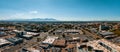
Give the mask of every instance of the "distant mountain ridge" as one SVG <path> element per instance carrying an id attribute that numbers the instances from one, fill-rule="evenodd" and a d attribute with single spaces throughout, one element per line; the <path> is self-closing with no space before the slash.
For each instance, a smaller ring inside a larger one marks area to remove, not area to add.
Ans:
<path id="1" fill-rule="evenodd" d="M 30 20 L 35 20 L 40 21 L 38 20 L 43 21 L 54 21 L 55 20 L 56 22 L 56 19 L 50 18 L 36 18 L 32 19 L 27 19 Z"/>
<path id="2" fill-rule="evenodd" d="M 14 19 L 2 20 L 0 21 L 59 21 L 53 18 L 34 18 L 32 19 Z"/>

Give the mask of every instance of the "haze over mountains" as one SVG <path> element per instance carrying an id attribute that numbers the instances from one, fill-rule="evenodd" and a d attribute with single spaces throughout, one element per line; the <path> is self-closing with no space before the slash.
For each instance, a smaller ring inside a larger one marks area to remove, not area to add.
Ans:
<path id="1" fill-rule="evenodd" d="M 2 21 L 59 21 L 57 19 L 51 18 L 34 18 L 32 19 L 13 19 L 1 20 Z"/>

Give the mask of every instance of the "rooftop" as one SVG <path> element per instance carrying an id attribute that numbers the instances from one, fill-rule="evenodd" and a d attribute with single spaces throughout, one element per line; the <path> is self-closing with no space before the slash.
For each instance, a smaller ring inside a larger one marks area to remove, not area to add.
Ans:
<path id="1" fill-rule="evenodd" d="M 12 42 L 16 42 L 20 40 L 22 40 L 22 38 L 14 37 L 10 38 L 7 39 L 7 40 Z"/>
<path id="2" fill-rule="evenodd" d="M 111 35 L 115 33 L 106 31 L 104 31 L 106 32 L 100 32 L 101 35 Z"/>
<path id="3" fill-rule="evenodd" d="M 40 33 L 28 32 L 27 33 L 27 34 L 34 35 L 38 35 Z"/>
<path id="4" fill-rule="evenodd" d="M 67 44 L 66 50 L 67 49 L 76 47 L 76 44 Z"/>
<path id="5" fill-rule="evenodd" d="M 110 52 L 110 50 L 113 51 L 119 52 L 120 51 L 120 47 L 104 39 L 100 39 L 100 40 L 89 41 L 89 42 L 81 44 L 79 45 L 84 45 L 93 47 L 94 50 L 103 50 L 103 52 Z M 102 44 L 101 45 L 101 43 L 102 43 Z"/>
<path id="6" fill-rule="evenodd" d="M 65 40 L 55 40 L 53 43 L 53 45 L 58 46 L 65 46 Z"/>
<path id="7" fill-rule="evenodd" d="M 6 44 L 10 43 L 10 42 L 4 39 L 0 39 L 0 45 Z"/>
<path id="8" fill-rule="evenodd" d="M 40 50 L 33 48 L 29 47 L 31 48 L 27 48 L 28 51 L 33 52 L 40 52 Z"/>
<path id="9" fill-rule="evenodd" d="M 57 38 L 59 37 L 49 36 L 41 43 L 46 43 L 51 44 L 56 40 L 54 39 L 59 39 Z"/>
<path id="10" fill-rule="evenodd" d="M 80 32 L 80 30 L 72 29 L 69 29 L 65 30 L 65 32 Z"/>
<path id="11" fill-rule="evenodd" d="M 25 37 L 32 37 L 32 35 L 22 35 Z"/>

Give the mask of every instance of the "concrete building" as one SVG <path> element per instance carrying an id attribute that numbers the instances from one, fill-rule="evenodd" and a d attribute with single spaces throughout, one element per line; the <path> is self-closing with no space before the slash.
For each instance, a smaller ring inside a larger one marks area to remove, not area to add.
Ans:
<path id="1" fill-rule="evenodd" d="M 108 26 L 104 25 L 100 25 L 99 27 L 99 31 L 105 30 L 109 30 L 111 28 Z"/>
<path id="2" fill-rule="evenodd" d="M 65 48 L 66 52 L 76 52 L 76 44 L 67 44 L 67 47 Z"/>
<path id="3" fill-rule="evenodd" d="M 14 45 L 19 44 L 23 42 L 23 39 L 22 38 L 14 37 L 12 38 L 8 38 L 6 39 L 12 43 L 12 45 Z"/>
<path id="4" fill-rule="evenodd" d="M 51 50 L 51 52 L 61 52 L 62 49 L 58 47 L 52 47 Z"/>
<path id="5" fill-rule="evenodd" d="M 8 41 L 4 39 L 0 39 L 0 47 L 7 46 L 5 45 L 9 45 L 12 44 Z"/>
<path id="6" fill-rule="evenodd" d="M 32 39 L 33 37 L 33 35 L 31 35 L 25 34 L 27 35 L 23 35 L 22 38 L 24 38 L 28 40 Z"/>
<path id="7" fill-rule="evenodd" d="M 80 30 L 72 29 L 68 29 L 64 31 L 64 33 L 71 34 L 82 34 L 84 33 Z"/>
<path id="8" fill-rule="evenodd" d="M 13 30 L 13 32 L 15 32 L 17 37 L 21 37 L 27 33 L 25 31 Z"/>
<path id="9" fill-rule="evenodd" d="M 51 44 L 56 40 L 54 39 L 59 39 L 57 38 L 59 37 L 49 36 L 41 43 L 50 44 Z"/>
<path id="10" fill-rule="evenodd" d="M 77 44 L 78 48 L 78 52 L 81 51 L 92 51 L 95 52 L 93 51 L 98 52 L 96 51 L 103 52 L 120 52 L 120 47 L 104 39 L 99 39 L 101 40 L 97 40 L 86 42 L 88 43 Z M 86 50 L 84 50 L 85 48 Z M 86 49 L 86 48 L 87 48 L 88 49 Z"/>
<path id="11" fill-rule="evenodd" d="M 4 32 L 0 32 L 0 37 L 8 35 Z"/>
<path id="12" fill-rule="evenodd" d="M 99 32 L 98 34 L 103 37 L 106 38 L 112 38 L 116 37 L 116 34 L 115 36 L 113 32 L 105 31 L 103 32 Z"/>
<path id="13" fill-rule="evenodd" d="M 53 46 L 58 47 L 65 47 L 66 43 L 67 42 L 63 39 L 64 40 L 56 40 L 53 42 Z"/>
<path id="14" fill-rule="evenodd" d="M 65 34 L 72 35 L 77 35 L 75 34 L 79 35 L 77 34 L 82 34 L 84 33 L 80 30 L 72 29 L 60 29 L 53 32 L 57 35 Z"/>
<path id="15" fill-rule="evenodd" d="M 20 51 L 21 52 L 40 52 L 40 50 L 32 47 L 28 47 L 30 48 L 25 48 Z"/>
<path id="16" fill-rule="evenodd" d="M 51 47 L 49 44 L 41 44 L 40 47 L 44 49 L 47 49 Z"/>
<path id="17" fill-rule="evenodd" d="M 27 32 L 28 35 L 39 36 L 41 34 L 32 32 Z"/>

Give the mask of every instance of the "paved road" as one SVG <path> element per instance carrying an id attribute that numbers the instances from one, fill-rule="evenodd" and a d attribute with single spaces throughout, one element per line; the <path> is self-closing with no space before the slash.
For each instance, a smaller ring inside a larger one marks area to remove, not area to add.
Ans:
<path id="1" fill-rule="evenodd" d="M 83 30 L 85 32 L 86 38 L 87 36 L 90 40 L 94 40 L 98 38 L 103 38 L 98 36 L 94 33 L 94 34 L 87 31 L 88 30 L 80 29 Z"/>

